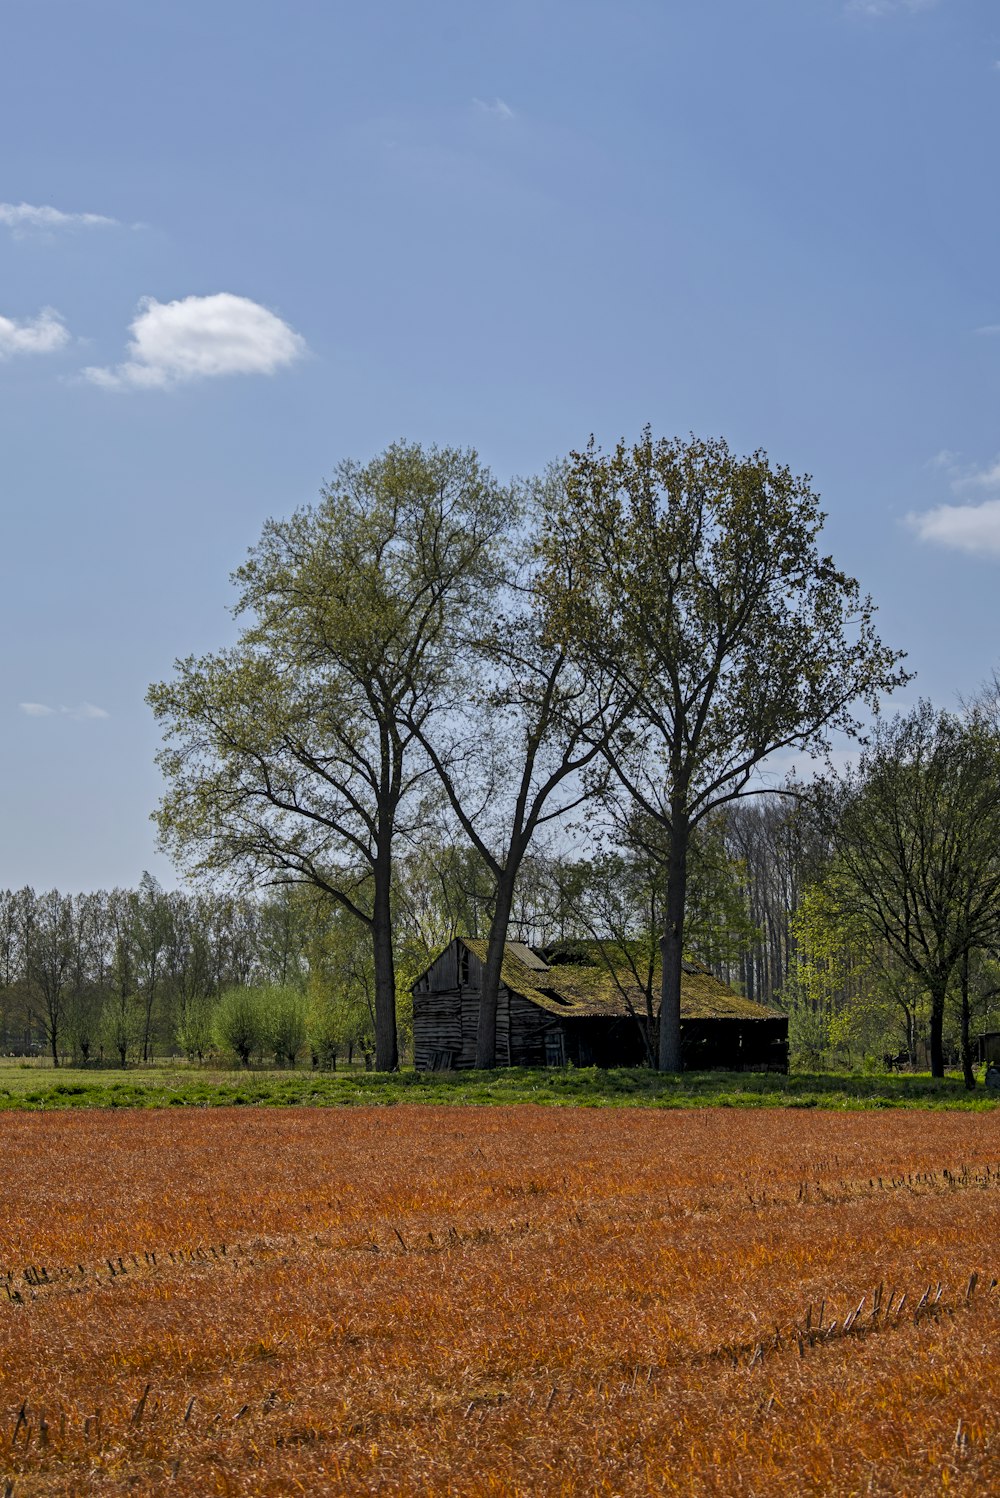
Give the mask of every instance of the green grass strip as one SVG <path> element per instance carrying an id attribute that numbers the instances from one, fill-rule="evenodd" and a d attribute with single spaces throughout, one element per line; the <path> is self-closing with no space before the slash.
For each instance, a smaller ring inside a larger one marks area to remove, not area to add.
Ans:
<path id="1" fill-rule="evenodd" d="M 847 1109 L 915 1108 L 978 1111 L 996 1108 L 1000 1097 L 980 1086 L 968 1093 L 958 1075 L 936 1080 L 926 1075 L 799 1074 L 788 1076 L 714 1072 L 669 1076 L 642 1069 L 505 1070 L 443 1074 L 285 1071 L 263 1070 L 228 1072 L 164 1065 L 128 1071 L 51 1069 L 7 1064 L 0 1068 L 0 1110 L 189 1106 L 335 1106 L 417 1104 L 504 1105 L 527 1103 L 558 1106 L 683 1108 L 700 1107 L 765 1107 Z"/>

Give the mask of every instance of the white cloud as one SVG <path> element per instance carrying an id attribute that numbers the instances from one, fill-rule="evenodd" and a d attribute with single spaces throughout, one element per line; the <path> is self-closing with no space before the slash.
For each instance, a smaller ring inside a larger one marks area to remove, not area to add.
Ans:
<path id="1" fill-rule="evenodd" d="M 21 711 L 29 717 L 46 717 L 56 715 L 66 716 L 78 721 L 106 719 L 111 715 L 106 710 L 89 702 L 85 701 L 74 707 L 62 705 L 57 708 L 42 703 L 32 702 L 21 702 L 19 706 Z"/>
<path id="2" fill-rule="evenodd" d="M 20 321 L 0 316 L 0 361 L 18 354 L 31 353 L 51 353 L 63 347 L 70 341 L 70 336 L 58 312 L 51 308 L 44 308 L 35 319 Z"/>
<path id="3" fill-rule="evenodd" d="M 943 449 L 928 461 L 926 467 L 943 472 L 947 475 L 950 489 L 957 495 L 974 493 L 983 490 L 1000 490 L 1000 455 L 983 468 L 961 462 L 961 454 L 948 449 Z"/>
<path id="4" fill-rule="evenodd" d="M 959 492 L 980 489 L 1000 489 L 1000 456 L 987 467 L 982 469 L 970 469 L 956 474 L 952 481 L 952 487 L 955 492 Z"/>
<path id="5" fill-rule="evenodd" d="M 107 719 L 110 715 L 107 710 L 85 701 L 73 708 L 61 707 L 60 712 L 78 720 Z"/>
<path id="6" fill-rule="evenodd" d="M 60 230 L 116 226 L 119 221 L 103 215 L 92 213 L 68 213 L 47 205 L 17 204 L 2 202 L 0 206 L 0 225 L 9 228 L 16 237 L 34 232 L 49 233 Z"/>
<path id="7" fill-rule="evenodd" d="M 955 495 L 972 494 L 984 490 L 1000 490 L 1000 455 L 984 467 L 962 463 L 960 454 L 943 448 L 926 466 L 947 473 L 950 488 Z"/>
<path id="8" fill-rule="evenodd" d="M 974 330 L 977 335 L 988 336 L 994 336 L 1000 334 L 1000 324 L 981 325 Z"/>
<path id="9" fill-rule="evenodd" d="M 942 505 L 920 514 L 912 514 L 907 517 L 919 539 L 969 553 L 1000 557 L 1000 499 L 990 499 L 979 504 L 959 505 Z"/>
<path id="10" fill-rule="evenodd" d="M 107 389 L 142 388 L 161 389 L 196 379 L 240 373 L 270 374 L 301 356 L 306 348 L 305 340 L 273 312 L 247 298 L 226 292 L 205 296 L 191 296 L 167 303 L 144 297 L 130 328 L 129 359 L 113 368 L 87 368 L 82 372 L 87 379 Z"/>
<path id="11" fill-rule="evenodd" d="M 960 502 L 942 504 L 923 512 L 910 514 L 905 518 L 920 540 L 974 554 L 1000 557 L 1000 456 L 983 468 L 961 466 L 956 454 L 944 450 L 932 461 L 932 465 L 948 473 L 951 491 Z M 984 492 L 989 496 L 983 499 L 971 498 Z"/>
<path id="12" fill-rule="evenodd" d="M 498 97 L 491 102 L 482 100 L 478 98 L 473 98 L 473 103 L 479 111 L 504 120 L 514 119 L 514 111 L 506 102 Z"/>

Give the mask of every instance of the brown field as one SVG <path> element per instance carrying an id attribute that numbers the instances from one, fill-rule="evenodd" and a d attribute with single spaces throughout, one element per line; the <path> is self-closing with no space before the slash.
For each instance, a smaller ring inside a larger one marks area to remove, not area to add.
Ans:
<path id="1" fill-rule="evenodd" d="M 5 1168 L 0 1232 L 0 1496 L 61 1493 L 734 1494 L 1000 1493 L 1000 1287 L 1000 1115 L 402 1108 L 89 1112 L 1 1116 Z"/>

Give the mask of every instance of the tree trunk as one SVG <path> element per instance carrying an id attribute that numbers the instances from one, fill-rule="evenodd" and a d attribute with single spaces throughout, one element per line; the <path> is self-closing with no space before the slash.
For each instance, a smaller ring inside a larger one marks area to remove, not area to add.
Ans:
<path id="1" fill-rule="evenodd" d="M 389 859 L 383 856 L 376 863 L 374 874 L 374 902 L 372 932 L 375 979 L 375 1010 L 376 1070 L 390 1072 L 399 1070 L 394 965 L 392 943 Z"/>
<path id="2" fill-rule="evenodd" d="M 148 1064 L 151 1027 L 151 1018 L 153 1003 L 153 992 L 149 991 L 144 997 L 144 1020 L 142 1054 L 143 1064 Z"/>
<path id="3" fill-rule="evenodd" d="M 930 983 L 930 1047 L 931 1075 L 935 1078 L 944 1078 L 943 1041 L 943 1024 L 948 978 L 949 974 L 935 974 Z"/>
<path id="4" fill-rule="evenodd" d="M 643 1015 L 636 1012 L 635 1017 L 640 1037 L 645 1053 L 646 1065 L 653 1069 L 657 1068 L 658 1054 L 656 1047 L 658 1043 L 658 1035 L 655 1019 L 647 1015 Z"/>
<path id="5" fill-rule="evenodd" d="M 900 1001 L 905 1017 L 905 1027 L 906 1049 L 911 1067 L 915 1067 L 916 1061 L 916 1015 L 906 1004 Z"/>
<path id="6" fill-rule="evenodd" d="M 476 1068 L 491 1069 L 496 1066 L 496 1026 L 501 970 L 512 905 L 515 869 L 509 866 L 500 876 L 496 888 L 494 911 L 489 932 L 487 956 L 483 972 L 477 1028 Z"/>
<path id="7" fill-rule="evenodd" d="M 661 941 L 662 977 L 659 1041 L 659 1071 L 677 1073 L 682 1071 L 680 1016 L 684 922 L 687 875 L 687 858 L 690 830 L 686 818 L 674 811 L 672 816 L 664 933 Z"/>
<path id="8" fill-rule="evenodd" d="M 961 1032 L 960 1047 L 964 1084 L 967 1090 L 975 1090 L 975 1080 L 970 1039 L 969 976 L 969 953 L 967 949 L 963 955 L 961 970 Z"/>

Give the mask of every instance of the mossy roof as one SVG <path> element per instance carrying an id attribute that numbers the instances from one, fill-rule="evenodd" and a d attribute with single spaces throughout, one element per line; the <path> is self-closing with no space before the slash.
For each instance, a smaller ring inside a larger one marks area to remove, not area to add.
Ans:
<path id="1" fill-rule="evenodd" d="M 635 1012 L 645 1012 L 645 995 L 622 953 L 603 956 L 600 943 L 579 942 L 566 949 L 558 961 L 542 967 L 529 966 L 516 954 L 516 944 L 507 943 L 501 970 L 503 985 L 552 1014 L 567 1017 L 619 1017 L 630 1013 L 629 1004 Z M 762 1020 L 782 1018 L 781 1011 L 742 997 L 701 965 L 685 960 L 681 988 L 681 1018 L 688 1020 Z M 458 938 L 484 964 L 488 950 L 486 940 Z M 655 996 L 659 993 L 660 971 L 657 967 L 653 979 Z M 615 967 L 609 970 L 608 957 Z"/>

